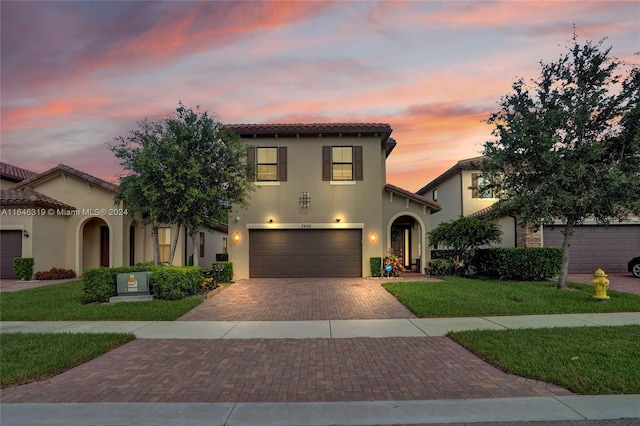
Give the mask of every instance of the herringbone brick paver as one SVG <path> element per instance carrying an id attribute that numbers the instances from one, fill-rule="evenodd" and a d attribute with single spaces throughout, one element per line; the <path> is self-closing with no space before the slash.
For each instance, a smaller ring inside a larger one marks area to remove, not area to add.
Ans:
<path id="1" fill-rule="evenodd" d="M 566 395 L 571 393 L 559 387 L 506 374 L 485 363 L 468 351 L 445 337 L 417 338 L 294 339 L 222 340 L 137 340 L 48 380 L 1 390 L 2 402 L 243 402 L 416 400 L 486 398 Z"/>
<path id="2" fill-rule="evenodd" d="M 214 321 L 218 320 L 241 321 L 250 321 L 254 320 L 269 321 L 335 320 L 342 319 L 387 319 L 416 318 L 413 314 L 381 286 L 382 280 L 357 278 L 324 279 L 257 279 L 241 280 L 182 316 L 179 320 L 198 321 Z M 415 273 L 415 277 L 406 279 L 428 279 Z"/>

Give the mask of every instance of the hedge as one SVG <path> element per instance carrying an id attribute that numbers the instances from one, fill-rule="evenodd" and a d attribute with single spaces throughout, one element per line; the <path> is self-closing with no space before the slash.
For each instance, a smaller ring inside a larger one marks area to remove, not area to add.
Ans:
<path id="1" fill-rule="evenodd" d="M 542 281 L 558 275 L 560 269 L 562 254 L 562 249 L 553 247 L 544 247 L 542 248 L 502 248 L 480 249 L 476 250 L 470 263 L 478 275 L 490 278 L 495 278 L 507 280 Z"/>
<path id="2" fill-rule="evenodd" d="M 36 272 L 34 278 L 37 280 L 50 280 L 67 279 L 76 278 L 77 275 L 73 269 L 68 269 L 52 267 L 49 271 L 40 271 Z"/>
<path id="3" fill-rule="evenodd" d="M 150 286 L 155 297 L 165 300 L 179 300 L 197 294 L 201 285 L 204 275 L 202 271 L 199 267 L 181 267 L 165 266 L 153 272 L 150 276 Z"/>
<path id="4" fill-rule="evenodd" d="M 381 277 L 382 275 L 382 258 L 380 257 L 371 257 L 370 260 L 370 264 L 371 276 L 374 277 Z"/>
<path id="5" fill-rule="evenodd" d="M 136 272 L 153 271 L 166 267 L 158 265 L 146 265 L 142 266 L 119 267 L 109 268 L 97 268 L 87 270 L 84 274 L 84 294 L 86 303 L 97 302 L 108 302 L 109 298 L 117 295 L 117 275 L 123 273 Z"/>
<path id="6" fill-rule="evenodd" d="M 13 272 L 22 280 L 30 280 L 33 275 L 34 263 L 34 258 L 24 258 L 17 257 L 13 259 L 12 268 L 13 266 Z"/>

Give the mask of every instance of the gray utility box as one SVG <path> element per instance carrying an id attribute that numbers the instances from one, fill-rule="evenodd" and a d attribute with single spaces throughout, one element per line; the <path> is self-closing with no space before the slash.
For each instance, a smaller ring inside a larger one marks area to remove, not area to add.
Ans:
<path id="1" fill-rule="evenodd" d="M 118 295 L 150 295 L 149 286 L 149 277 L 152 272 L 144 272 L 140 272 L 122 273 L 117 275 L 117 289 Z"/>

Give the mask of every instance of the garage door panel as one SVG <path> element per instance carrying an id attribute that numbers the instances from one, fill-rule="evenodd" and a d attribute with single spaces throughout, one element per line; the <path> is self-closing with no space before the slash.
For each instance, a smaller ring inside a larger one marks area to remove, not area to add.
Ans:
<path id="1" fill-rule="evenodd" d="M 601 268 L 608 272 L 627 272 L 627 262 L 632 258 L 640 255 L 640 225 L 611 225 L 607 227 L 590 225 L 584 225 L 574 228 L 574 234 L 571 240 L 569 273 L 593 273 L 597 268 Z M 565 226 L 544 226 L 544 245 L 550 247 L 562 247 Z"/>
<path id="2" fill-rule="evenodd" d="M 250 230 L 249 254 L 250 272 L 250 277 L 361 277 L 362 262 L 361 230 L 346 229 L 336 230 L 331 229 L 311 230 Z"/>
<path id="3" fill-rule="evenodd" d="M 0 251 L 1 255 L 0 257 L 1 261 L 0 268 L 0 278 L 18 278 L 13 271 L 13 259 L 16 257 L 22 257 L 22 231 L 18 230 L 4 230 L 0 232 Z"/>

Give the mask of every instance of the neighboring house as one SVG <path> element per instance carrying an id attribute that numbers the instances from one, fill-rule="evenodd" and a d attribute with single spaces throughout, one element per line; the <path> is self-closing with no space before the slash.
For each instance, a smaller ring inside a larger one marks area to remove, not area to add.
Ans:
<path id="1" fill-rule="evenodd" d="M 38 174 L 36 172 L 17 167 L 0 161 L 0 190 L 8 189 L 15 184 L 32 177 L 36 176 Z"/>
<path id="2" fill-rule="evenodd" d="M 132 265 L 153 260 L 153 253 L 150 226 L 144 226 L 140 220 L 129 215 L 124 204 L 114 205 L 114 196 L 119 188 L 115 185 L 60 163 L 55 167 L 40 174 L 31 173 L 29 177 L 0 192 L 0 245 L 2 264 L 0 278 L 13 278 L 12 263 L 14 257 L 31 257 L 35 259 L 34 271 L 48 270 L 53 267 L 72 269 L 80 275 L 89 268 Z M 213 230 L 202 230 L 199 234 L 199 264 L 206 269 L 210 268 L 216 253 L 226 252 L 226 227 L 222 226 Z M 173 264 L 184 265 L 188 263 L 192 250 L 191 239 L 182 230 Z M 168 260 L 171 237 L 177 226 L 160 228 L 161 260 Z M 2 163 L 2 170 L 24 170 Z M 3 189 L 6 180 L 3 172 Z"/>
<path id="3" fill-rule="evenodd" d="M 248 209 L 235 207 L 229 217 L 230 256 L 236 278 L 259 277 L 361 277 L 370 275 L 370 257 L 385 257 L 390 248 L 404 259 L 405 267 L 420 271 L 430 257 L 426 236 L 431 227 L 431 213 L 440 209 L 439 203 L 386 183 L 386 159 L 397 143 L 390 137 L 392 130 L 389 124 L 369 123 L 335 123 L 331 124 L 240 124 L 226 126 L 243 138 L 251 147 L 247 161 L 255 166 L 255 174 L 250 177 L 255 183 L 256 190 L 251 193 Z"/>
<path id="4" fill-rule="evenodd" d="M 583 225 L 575 226 L 570 249 L 570 273 L 593 273 L 598 267 L 608 272 L 626 272 L 628 260 L 640 254 L 640 220 L 634 217 L 631 221 L 619 223 L 615 222 L 606 227 L 587 220 Z M 482 186 L 482 177 L 480 165 L 487 157 L 477 157 L 462 160 L 419 190 L 416 193 L 442 204 L 442 209 L 432 216 L 432 226 L 461 216 L 483 217 L 497 201 L 493 194 L 470 189 L 470 187 Z M 564 227 L 559 222 L 554 225 L 545 225 L 535 233 L 518 225 L 517 215 L 500 217 L 499 222 L 503 232 L 501 244 L 494 246 L 503 247 L 562 247 Z"/>

